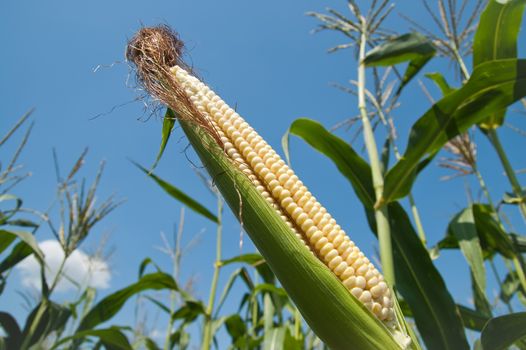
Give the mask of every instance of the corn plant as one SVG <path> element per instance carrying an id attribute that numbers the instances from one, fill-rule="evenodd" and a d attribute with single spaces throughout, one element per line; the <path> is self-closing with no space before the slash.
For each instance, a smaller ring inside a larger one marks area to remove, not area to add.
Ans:
<path id="1" fill-rule="evenodd" d="M 7 162 L 0 175 L 0 253 L 2 254 L 0 264 L 0 294 L 4 291 L 10 275 L 14 268 L 25 259 L 34 256 L 40 267 L 40 290 L 24 322 L 20 322 L 8 312 L 0 311 L 0 326 L 3 331 L 0 341 L 0 349 L 71 349 L 104 347 L 110 349 L 132 349 L 126 333 L 130 328 L 113 325 L 103 328 L 97 326 L 113 317 L 124 305 L 127 300 L 145 290 L 169 289 L 178 292 L 179 288 L 171 276 L 161 272 L 146 274 L 135 283 L 109 295 L 97 302 L 95 289 L 82 286 L 76 282 L 75 276 L 70 276 L 66 267 L 67 260 L 77 249 L 96 225 L 120 204 L 111 197 L 96 206 L 96 192 L 102 173 L 102 167 L 93 184 L 87 189 L 84 180 L 77 183 L 76 178 L 85 161 L 86 151 L 82 153 L 65 178 L 58 175 L 57 196 L 52 202 L 49 208 L 44 212 L 24 207 L 22 198 L 15 195 L 16 185 L 29 177 L 18 163 L 20 155 L 28 141 L 33 123 L 27 129 L 13 155 Z M 63 252 L 61 263 L 54 275 L 49 278 L 50 267 L 46 262 L 46 258 L 35 237 L 39 230 L 44 230 L 46 225 L 54 235 Z M 63 278 L 77 286 L 78 298 L 65 302 L 57 302 L 55 292 L 58 284 Z M 17 131 L 29 121 L 31 111 L 22 117 L 1 139 L 0 147 L 6 143 L 14 141 Z M 59 225 L 53 225 L 54 206 L 58 206 Z"/>
<path id="2" fill-rule="evenodd" d="M 136 65 L 139 77 L 149 92 L 168 105 L 181 121 L 182 126 L 225 199 L 239 219 L 285 289 L 294 301 L 309 325 L 320 338 L 333 348 L 346 348 L 350 333 L 359 345 L 365 348 L 418 346 L 409 337 L 407 327 L 396 306 L 393 293 L 377 270 L 353 243 L 286 164 L 245 121 L 200 81 L 188 73 L 188 68 L 180 59 L 182 44 L 168 28 L 167 27 L 145 28 L 138 32 L 128 45 L 127 57 Z M 338 295 L 337 302 L 327 299 L 328 295 Z M 342 322 L 337 326 L 328 320 L 335 318 Z M 362 329 L 358 330 L 355 324 L 360 324 Z"/>
<path id="3" fill-rule="evenodd" d="M 426 0 L 423 4 L 446 37 L 442 38 L 427 29 L 401 35 L 382 27 L 392 10 L 388 1 L 373 1 L 367 10 L 349 0 L 350 18 L 331 8 L 328 14 L 311 13 L 322 22 L 320 29 L 342 32 L 350 42 L 335 46 L 330 52 L 356 47 L 358 65 L 356 89 L 347 89 L 357 96 L 357 110 L 369 162 L 365 161 L 349 144 L 311 119 L 298 119 L 289 127 L 288 134 L 297 136 L 328 157 L 349 181 L 363 205 L 373 233 L 378 236 L 382 274 L 359 250 L 277 153 L 231 108 L 198 78 L 182 60 L 183 44 L 167 26 L 141 29 L 129 43 L 126 57 L 136 66 L 138 80 L 155 100 L 169 107 L 163 126 L 163 139 L 159 159 L 176 119 L 205 166 L 218 189 L 313 332 L 331 348 L 420 348 L 423 342 L 428 349 L 467 349 L 469 345 L 464 328 L 483 332 L 476 345 L 486 349 L 503 348 L 514 343 L 524 346 L 519 340 L 524 334 L 524 312 L 494 317 L 486 296 L 484 260 L 500 255 L 510 270 L 505 282 L 497 276 L 498 283 L 504 288 L 514 281 L 516 287 L 505 302 L 511 308 L 509 297 L 524 288 L 523 236 L 507 233 L 502 214 L 493 202 L 476 162 L 475 147 L 467 133 L 477 124 L 492 143 L 509 178 L 513 193 L 506 198 L 523 212 L 522 190 L 494 129 L 501 125 L 506 108 L 526 95 L 524 60 L 517 58 L 517 35 L 524 7 L 524 1 L 479 1 L 471 5 L 471 14 L 463 18 L 469 3 L 438 0 L 438 17 Z M 421 172 L 445 146 L 456 158 L 441 160 L 444 166 L 477 178 L 489 204 L 474 203 L 457 215 L 448 226 L 446 238 L 429 251 L 419 211 L 411 194 L 412 186 Z M 405 88 L 437 53 L 454 61 L 462 76 L 461 87 L 453 89 L 439 72 L 427 75 L 441 88 L 444 95 L 412 127 L 406 150 L 401 153 L 397 145 L 392 113 Z M 440 249 L 461 249 L 470 267 L 474 292 L 475 310 L 455 303 L 433 261 Z M 388 93 L 379 74 L 381 67 L 394 71 L 399 81 L 395 93 L 391 84 Z M 379 151 L 375 129 L 379 124 L 388 128 L 383 155 Z M 408 196 L 416 229 L 399 201 Z M 210 324 L 205 323 L 203 349 L 211 346 Z M 371 72 L 377 92 L 373 94 L 367 87 L 368 68 Z M 473 52 L 474 68 L 471 74 L 464 60 Z M 388 168 L 389 152 L 395 152 L 396 163 Z M 406 317 L 414 319 L 418 336 L 406 322 Z M 511 332 L 496 340 L 494 335 L 508 327 Z M 400 74 L 398 65 L 408 62 L 405 72 Z M 483 9 L 477 30 L 476 20 Z M 210 318 L 210 307 L 204 316 Z M 494 30 L 495 20 L 500 25 Z"/>

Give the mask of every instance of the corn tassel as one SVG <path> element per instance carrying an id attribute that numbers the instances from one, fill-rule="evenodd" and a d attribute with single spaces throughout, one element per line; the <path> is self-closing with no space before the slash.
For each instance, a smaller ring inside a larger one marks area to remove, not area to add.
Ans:
<path id="1" fill-rule="evenodd" d="M 174 66 L 172 72 L 197 110 L 205 116 L 219 135 L 223 144 L 224 150 L 241 171 L 246 174 L 261 194 L 272 205 L 301 241 L 340 279 L 347 289 L 369 309 L 380 320 L 388 322 L 394 319 L 393 304 L 388 286 L 379 272 L 350 239 L 326 210 L 307 189 L 294 173 L 267 143 L 231 108 L 208 87 L 179 66 Z"/>

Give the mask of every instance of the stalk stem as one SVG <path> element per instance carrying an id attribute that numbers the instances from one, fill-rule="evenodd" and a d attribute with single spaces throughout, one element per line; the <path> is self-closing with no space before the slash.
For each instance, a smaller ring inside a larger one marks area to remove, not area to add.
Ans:
<path id="1" fill-rule="evenodd" d="M 173 267 L 173 277 L 176 282 L 179 282 L 180 262 L 181 264 L 182 252 L 181 243 L 184 224 L 184 207 L 181 207 L 180 216 L 180 220 L 175 240 L 175 247 L 173 255 L 171 255 Z M 171 334 L 175 321 L 171 316 L 174 313 L 176 305 L 178 293 L 175 291 L 170 291 L 170 317 L 167 328 L 164 346 L 163 350 L 169 350 L 171 347 Z"/>
<path id="2" fill-rule="evenodd" d="M 208 304 L 206 312 L 203 342 L 202 346 L 202 350 L 208 350 L 211 348 L 212 340 L 212 315 L 214 308 L 214 304 L 216 296 L 219 274 L 221 266 L 222 237 L 222 223 L 223 201 L 219 193 L 217 196 L 217 215 L 218 221 L 216 233 L 216 259 L 214 265 L 214 271 L 211 286 Z"/>
<path id="3" fill-rule="evenodd" d="M 466 80 L 469 79 L 470 75 L 470 74 L 465 63 L 456 46 L 455 44 L 453 51 L 458 63 L 462 74 Z"/>
<path id="4" fill-rule="evenodd" d="M 382 109 L 380 105 L 374 98 L 370 98 L 371 103 L 373 104 L 376 109 L 379 116 L 382 122 L 388 129 L 388 138 L 390 143 L 393 148 L 394 153 L 397 160 L 401 160 L 401 155 L 396 144 L 396 140 L 393 134 L 392 130 L 389 129 L 389 125 Z M 426 236 L 417 206 L 411 191 L 409 192 L 408 197 L 410 204 L 412 213 L 415 223 L 419 237 L 425 247 L 427 243 L 426 240 Z"/>
<path id="5" fill-rule="evenodd" d="M 505 151 L 504 150 L 501 143 L 496 130 L 494 129 L 489 129 L 486 134 L 490 142 L 493 146 L 498 155 L 507 177 L 512 187 L 513 193 L 519 198 L 523 199 L 523 197 L 522 189 Z M 524 220 L 526 221 L 526 203 L 524 203 L 524 200 L 521 200 L 519 204 L 519 209 L 521 213 Z"/>
<path id="6" fill-rule="evenodd" d="M 364 18 L 361 18 L 362 30 L 360 42 L 360 46 L 358 68 L 358 106 L 361 116 L 363 127 L 364 140 L 368 155 L 371 167 L 373 181 L 373 185 L 375 190 L 376 200 L 380 199 L 383 192 L 384 182 L 376 142 L 370 121 L 367 114 L 365 90 L 366 81 L 365 68 L 363 61 L 365 57 L 365 51 L 367 40 L 367 26 Z M 375 213 L 379 243 L 381 264 L 384 276 L 392 288 L 395 284 L 395 276 L 392 252 L 391 236 L 387 206 L 382 206 L 381 208 L 375 209 Z"/>

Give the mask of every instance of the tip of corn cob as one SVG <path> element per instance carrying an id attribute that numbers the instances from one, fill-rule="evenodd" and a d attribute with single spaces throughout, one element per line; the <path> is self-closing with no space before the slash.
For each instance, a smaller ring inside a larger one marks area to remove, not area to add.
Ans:
<path id="1" fill-rule="evenodd" d="M 205 129 L 221 147 L 223 143 L 214 127 L 203 113 L 195 108 L 189 97 L 170 71 L 171 67 L 176 66 L 182 67 L 193 74 L 192 70 L 183 61 L 184 44 L 173 30 L 164 24 L 154 27 L 145 27 L 140 29 L 128 43 L 125 55 L 127 60 L 134 64 L 138 82 L 152 97 L 156 101 L 168 106 L 176 113 L 178 118 L 190 121 Z"/>
<path id="2" fill-rule="evenodd" d="M 153 68 L 150 66 L 173 66 L 182 64 L 181 57 L 184 47 L 184 43 L 179 39 L 177 34 L 169 27 L 165 25 L 160 25 L 155 27 L 147 27 L 141 28 L 129 42 L 127 46 L 126 55 L 127 60 L 131 61 L 136 65 L 138 69 Z"/>

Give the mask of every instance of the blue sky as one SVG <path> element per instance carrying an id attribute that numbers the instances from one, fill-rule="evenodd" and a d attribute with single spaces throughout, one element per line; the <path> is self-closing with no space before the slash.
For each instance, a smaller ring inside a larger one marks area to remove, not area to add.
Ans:
<path id="1" fill-rule="evenodd" d="M 160 232 L 170 236 L 179 217 L 180 205 L 166 195 L 129 162 L 129 158 L 147 166 L 153 162 L 160 142 L 161 118 L 147 110 L 141 101 L 134 101 L 138 95 L 123 57 L 126 43 L 141 25 L 170 24 L 187 44 L 189 61 L 209 85 L 238 111 L 280 153 L 280 139 L 291 122 L 299 117 L 314 118 L 329 128 L 343 119 L 357 115 L 356 99 L 330 86 L 334 82 L 344 84 L 357 77 L 352 49 L 329 55 L 325 50 L 346 40 L 343 36 L 329 32 L 311 35 L 318 21 L 304 15 L 308 11 L 323 11 L 326 6 L 344 9 L 345 1 L 279 1 L 251 2 L 238 0 L 226 1 L 104 1 L 75 2 L 65 1 L 4 1 L 0 3 L 0 41 L 3 47 L 0 62 L 0 116 L 2 133 L 30 108 L 36 108 L 32 118 L 37 124 L 20 161 L 33 175 L 16 189 L 15 194 L 25 199 L 25 206 L 44 210 L 56 193 L 52 151 L 55 147 L 64 171 L 72 164 L 85 147 L 90 149 L 82 175 L 93 178 L 100 160 L 107 162 L 98 197 L 104 198 L 113 193 L 127 201 L 98 226 L 81 248 L 86 251 L 94 251 L 103 237 L 109 233 L 108 248 L 116 248 L 109 261 L 112 275 L 109 288 L 102 291 L 102 295 L 136 280 L 138 265 L 144 258 L 151 257 L 168 271 L 170 260 L 155 247 L 162 245 Z M 331 163 L 296 139 L 291 142 L 292 165 L 304 182 L 366 253 L 373 256 L 376 246 L 353 190 Z M 477 188 L 473 179 L 439 180 L 449 172 L 432 164 L 417 181 L 414 192 L 431 246 L 441 238 L 451 217 L 466 205 L 465 187 Z M 182 279 L 196 277 L 196 294 L 206 300 L 214 256 L 214 227 L 196 214 L 186 211 L 184 241 L 188 242 L 201 232 L 199 241 L 183 261 Z M 184 153 L 187 142 L 176 129 L 172 140 L 156 172 L 214 210 L 215 201 L 196 175 Z M 466 266 L 459 252 L 445 252 L 436 262 L 456 300 L 468 304 L 470 285 Z M 430 106 L 415 80 L 402 97 L 402 106 L 394 113 L 403 150 L 409 126 Z M 486 140 L 477 133 L 479 166 L 496 199 L 509 187 Z M 421 5 L 400 0 L 387 26 L 400 32 L 407 32 L 407 23 L 397 14 L 402 11 L 425 25 L 431 22 Z M 224 257 L 254 251 L 246 235 L 241 251 L 239 245 L 240 228 L 228 211 L 224 236 Z M 526 161 L 520 151 L 525 139 L 504 127 L 500 133 L 515 169 L 526 169 Z M 14 274 L 0 303 L 0 309 L 20 314 L 21 299 L 15 292 L 22 287 Z M 440 58 L 425 68 L 426 72 L 452 68 Z M 525 116 L 513 112 L 507 121 L 526 129 Z M 12 142 L 0 151 L 2 162 L 13 150 L 16 143 Z M 45 227 L 36 234 L 39 242 L 51 238 L 51 233 Z M 525 227 L 512 210 L 511 218 L 520 232 Z M 116 319 L 125 321 L 132 311 L 126 311 Z M 426 82 L 433 95 L 438 99 L 439 91 Z M 450 69 L 449 80 L 454 85 L 459 85 Z M 339 131 L 340 136 L 349 139 L 352 134 Z M 229 274 L 227 268 L 220 279 L 224 282 Z M 189 158 L 196 160 L 196 156 L 189 151 Z"/>

